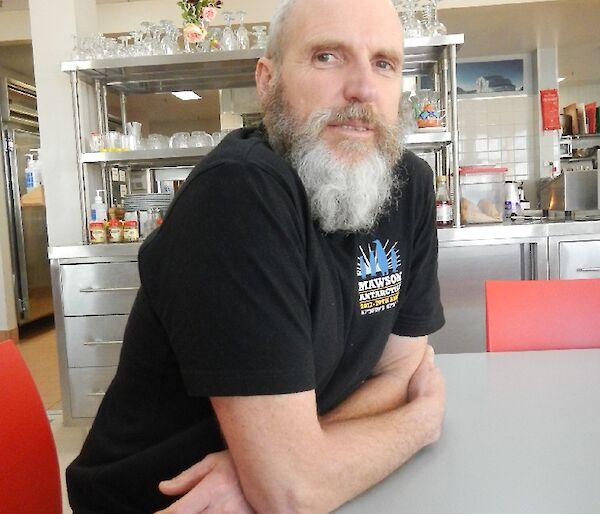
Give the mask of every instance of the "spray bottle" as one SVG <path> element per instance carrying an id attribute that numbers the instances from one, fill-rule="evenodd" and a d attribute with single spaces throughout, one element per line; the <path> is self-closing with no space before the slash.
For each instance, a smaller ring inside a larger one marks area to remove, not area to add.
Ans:
<path id="1" fill-rule="evenodd" d="M 26 154 L 25 182 L 26 190 L 28 192 L 32 191 L 36 187 L 35 170 L 34 160 L 32 154 Z"/>
<path id="2" fill-rule="evenodd" d="M 106 204 L 103 199 L 101 193 L 106 193 L 106 190 L 96 190 L 96 195 L 94 199 L 94 203 L 91 205 L 91 221 L 107 221 L 107 208 Z"/>

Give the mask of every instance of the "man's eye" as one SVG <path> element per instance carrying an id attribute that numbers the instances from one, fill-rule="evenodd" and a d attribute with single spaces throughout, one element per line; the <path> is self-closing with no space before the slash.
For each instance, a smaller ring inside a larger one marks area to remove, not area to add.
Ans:
<path id="1" fill-rule="evenodd" d="M 386 60 L 377 60 L 376 62 L 376 66 L 384 70 L 393 71 L 394 69 L 394 65 L 388 61 Z"/>
<path id="2" fill-rule="evenodd" d="M 317 62 L 323 63 L 327 63 L 332 62 L 335 58 L 333 54 L 331 53 L 318 53 L 315 58 Z"/>

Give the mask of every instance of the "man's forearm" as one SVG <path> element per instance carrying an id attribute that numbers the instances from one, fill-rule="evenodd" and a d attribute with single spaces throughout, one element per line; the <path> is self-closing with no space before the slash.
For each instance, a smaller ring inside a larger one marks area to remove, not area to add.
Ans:
<path id="1" fill-rule="evenodd" d="M 436 400 L 418 399 L 400 408 L 378 415 L 326 424 L 316 433 L 315 427 L 298 424 L 290 433 L 289 427 L 285 434 L 269 434 L 278 440 L 282 459 L 261 459 L 256 453 L 252 456 L 240 449 L 238 441 L 227 440 L 239 473 L 244 494 L 256 512 L 260 514 L 317 514 L 330 512 L 383 479 L 403 464 L 422 448 L 437 439 L 439 426 L 438 419 L 440 408 Z M 250 430 L 266 430 L 266 426 L 259 426 Z M 282 443 L 284 437 L 290 438 Z"/>
<path id="2" fill-rule="evenodd" d="M 433 352 L 429 350 L 408 385 L 408 403 L 383 413 L 324 423 L 309 412 L 315 407 L 314 391 L 269 397 L 227 398 L 213 398 L 213 403 L 238 471 L 244 494 L 257 513 L 315 514 L 329 512 L 384 478 L 403 464 L 424 446 L 436 440 L 441 429 L 444 406 L 444 390 L 442 377 L 433 363 Z M 256 412 L 264 413 L 257 417 Z"/>
<path id="3" fill-rule="evenodd" d="M 408 385 L 412 376 L 423 358 L 426 346 L 427 338 L 416 338 L 409 343 L 404 338 L 404 344 L 411 345 L 411 350 L 400 355 L 389 355 L 385 353 L 373 372 L 372 376 L 367 380 L 353 393 L 333 410 L 320 417 L 322 423 L 352 419 L 384 413 L 406 404 Z"/>

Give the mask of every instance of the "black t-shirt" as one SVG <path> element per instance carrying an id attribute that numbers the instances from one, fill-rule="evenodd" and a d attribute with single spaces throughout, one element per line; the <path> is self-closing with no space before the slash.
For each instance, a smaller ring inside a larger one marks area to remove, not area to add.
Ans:
<path id="1" fill-rule="evenodd" d="M 392 206 L 370 234 L 323 233 L 312 220 L 305 190 L 296 172 L 268 146 L 261 130 L 239 130 L 229 135 L 192 173 L 177 195 L 161 228 L 153 233 L 138 252 L 141 287 L 128 320 L 119 366 L 80 454 L 67 470 L 70 501 L 76 513 L 119 512 L 152 512 L 174 501 L 158 493 L 157 482 L 175 475 L 210 453 L 225 447 L 208 397 L 216 396 L 281 394 L 315 389 L 319 413 L 325 413 L 340 403 L 370 375 L 390 334 L 421 336 L 439 329 L 444 324 L 437 277 L 437 242 L 431 168 L 409 151 L 395 168 L 403 183 Z"/>

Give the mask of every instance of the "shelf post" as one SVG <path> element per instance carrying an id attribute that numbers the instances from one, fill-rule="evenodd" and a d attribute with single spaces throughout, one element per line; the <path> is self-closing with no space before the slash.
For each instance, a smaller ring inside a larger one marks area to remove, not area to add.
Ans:
<path id="1" fill-rule="evenodd" d="M 457 90 L 457 60 L 456 62 L 457 48 L 455 43 L 448 46 L 449 54 L 449 63 L 448 63 L 450 78 L 451 110 L 450 125 L 450 129 L 452 136 L 452 143 L 451 147 L 452 157 L 451 172 L 453 175 L 454 201 L 453 205 L 454 211 L 454 223 L 455 227 L 461 227 L 460 204 L 459 169 L 458 170 L 459 157 L 459 144 Z"/>
<path id="2" fill-rule="evenodd" d="M 82 231 L 81 240 L 84 245 L 89 243 L 87 203 L 86 199 L 87 195 L 87 191 L 84 167 L 82 160 L 83 146 L 83 139 L 80 114 L 79 89 L 78 77 L 76 71 L 71 71 L 70 75 L 73 109 L 74 122 L 76 135 L 75 139 L 76 147 L 78 175 L 79 189 L 79 196 L 81 223 Z"/>
<path id="3" fill-rule="evenodd" d="M 126 130 L 127 118 L 126 99 L 126 95 L 123 91 L 121 92 L 120 93 L 120 109 L 122 125 L 123 134 L 125 135 L 127 133 Z"/>

